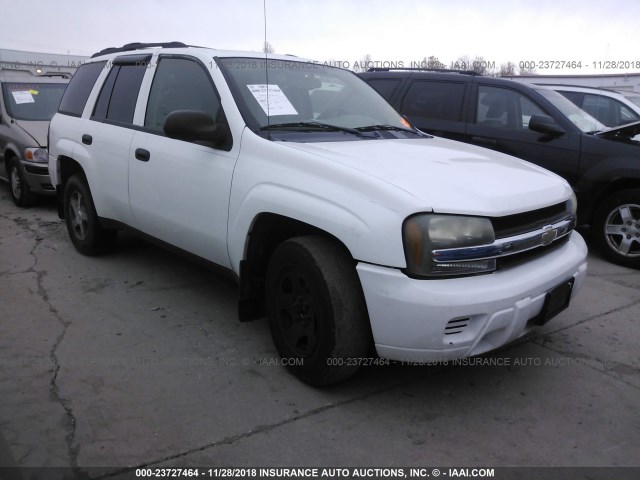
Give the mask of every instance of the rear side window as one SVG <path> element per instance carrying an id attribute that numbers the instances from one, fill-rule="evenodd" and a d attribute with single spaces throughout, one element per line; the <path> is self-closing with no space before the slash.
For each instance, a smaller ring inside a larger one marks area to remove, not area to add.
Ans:
<path id="1" fill-rule="evenodd" d="M 465 89 L 465 84 L 461 82 L 419 81 L 415 81 L 409 89 L 403 100 L 401 110 L 405 115 L 432 119 L 452 121 L 461 121 L 463 100 Z"/>
<path id="2" fill-rule="evenodd" d="M 128 124 L 132 123 L 140 86 L 146 70 L 146 65 L 141 63 L 127 65 L 114 65 L 109 73 L 100 93 L 93 114 L 92 119 L 99 120 L 106 120 Z"/>
<path id="3" fill-rule="evenodd" d="M 382 95 L 385 99 L 390 100 L 395 90 L 400 83 L 401 79 L 365 79 L 376 91 Z"/>
<path id="4" fill-rule="evenodd" d="M 63 96 L 58 111 L 61 113 L 74 116 L 81 116 L 85 105 L 99 75 L 106 64 L 106 60 L 101 62 L 90 63 L 80 66 L 69 83 Z"/>
<path id="5" fill-rule="evenodd" d="M 640 119 L 638 115 L 619 101 L 614 99 L 599 95 L 591 94 L 585 94 L 582 109 L 608 127 L 612 127 L 619 126 L 624 124 L 638 121 Z"/>
<path id="6" fill-rule="evenodd" d="M 579 92 L 575 92 L 559 90 L 557 91 L 575 104 L 575 105 L 580 106 L 581 100 L 581 95 Z"/>

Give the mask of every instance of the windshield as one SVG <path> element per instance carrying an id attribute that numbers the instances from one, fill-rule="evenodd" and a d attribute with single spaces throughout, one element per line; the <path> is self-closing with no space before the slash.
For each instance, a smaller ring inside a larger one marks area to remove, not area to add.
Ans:
<path id="1" fill-rule="evenodd" d="M 577 127 L 584 132 L 589 132 L 600 131 L 608 128 L 597 120 L 558 92 L 548 89 L 534 89 L 543 96 L 557 108 Z"/>
<path id="2" fill-rule="evenodd" d="M 419 136 L 399 113 L 392 108 L 375 90 L 350 71 L 318 64 L 298 61 L 250 58 L 227 58 L 218 60 L 247 125 L 256 132 L 284 129 L 299 132 L 318 132 L 339 131 L 344 134 L 367 136 L 363 132 L 381 131 L 398 133 L 403 138 Z"/>
<path id="3" fill-rule="evenodd" d="M 61 99 L 66 87 L 66 83 L 48 83 L 44 84 L 26 83 L 3 83 L 3 95 L 8 113 L 13 118 L 18 120 L 39 121 L 49 121 L 57 111 Z"/>

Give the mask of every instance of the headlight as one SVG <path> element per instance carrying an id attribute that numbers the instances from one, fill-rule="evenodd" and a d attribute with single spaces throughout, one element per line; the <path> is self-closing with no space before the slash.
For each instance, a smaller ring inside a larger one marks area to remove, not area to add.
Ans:
<path id="1" fill-rule="evenodd" d="M 575 215 L 577 211 L 577 198 L 574 192 L 571 197 L 567 202 L 568 208 L 568 209 L 571 213 Z"/>
<path id="2" fill-rule="evenodd" d="M 495 240 L 494 230 L 490 220 L 486 218 L 431 214 L 418 214 L 406 219 L 403 226 L 403 241 L 407 266 L 407 273 L 413 276 L 426 277 L 459 276 L 490 272 L 496 269 L 496 263 L 495 259 L 453 262 L 437 262 L 433 255 L 433 251 L 452 248 L 471 247 L 492 244 Z"/>
<path id="3" fill-rule="evenodd" d="M 38 163 L 48 163 L 48 157 L 47 150 L 43 148 L 26 148 L 24 151 L 24 157 L 26 160 Z"/>

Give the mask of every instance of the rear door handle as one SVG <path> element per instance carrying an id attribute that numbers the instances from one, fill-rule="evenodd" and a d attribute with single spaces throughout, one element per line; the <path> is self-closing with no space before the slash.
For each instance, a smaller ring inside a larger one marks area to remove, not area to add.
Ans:
<path id="1" fill-rule="evenodd" d="M 484 137 L 474 136 L 472 137 L 471 138 L 472 142 L 495 146 L 498 145 L 498 141 L 496 139 Z"/>
<path id="2" fill-rule="evenodd" d="M 83 144 L 90 145 L 92 144 L 92 136 L 87 134 L 83 134 L 81 138 Z"/>
<path id="3" fill-rule="evenodd" d="M 148 150 L 139 148 L 135 150 L 135 157 L 136 159 L 144 162 L 148 162 L 150 159 L 150 153 Z"/>

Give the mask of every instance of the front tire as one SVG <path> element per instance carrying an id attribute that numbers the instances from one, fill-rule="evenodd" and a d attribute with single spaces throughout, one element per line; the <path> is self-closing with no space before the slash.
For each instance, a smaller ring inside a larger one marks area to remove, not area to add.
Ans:
<path id="1" fill-rule="evenodd" d="M 37 201 L 37 196 L 31 191 L 22 171 L 20 167 L 18 159 L 13 159 L 9 164 L 8 174 L 9 178 L 9 186 L 11 197 L 15 205 L 24 208 L 32 206 Z"/>
<path id="2" fill-rule="evenodd" d="M 598 208 L 595 215 L 593 229 L 594 241 L 604 256 L 611 262 L 630 268 L 640 268 L 640 189 L 629 189 L 614 194 L 604 200 Z"/>
<path id="3" fill-rule="evenodd" d="M 343 246 L 328 238 L 317 236 L 305 236 L 287 240 L 276 248 L 269 262 L 266 279 L 266 298 L 268 319 L 274 343 L 281 357 L 287 360 L 287 368 L 303 382 L 316 386 L 322 386 L 340 382 L 358 371 L 360 360 L 367 356 L 371 342 L 371 334 L 365 300 L 352 258 Z"/>
<path id="4" fill-rule="evenodd" d="M 67 230 L 71 240 L 77 250 L 84 255 L 92 256 L 112 249 L 115 243 L 117 231 L 105 229 L 101 227 L 88 186 L 84 177 L 75 174 L 65 184 L 63 205 Z"/>

